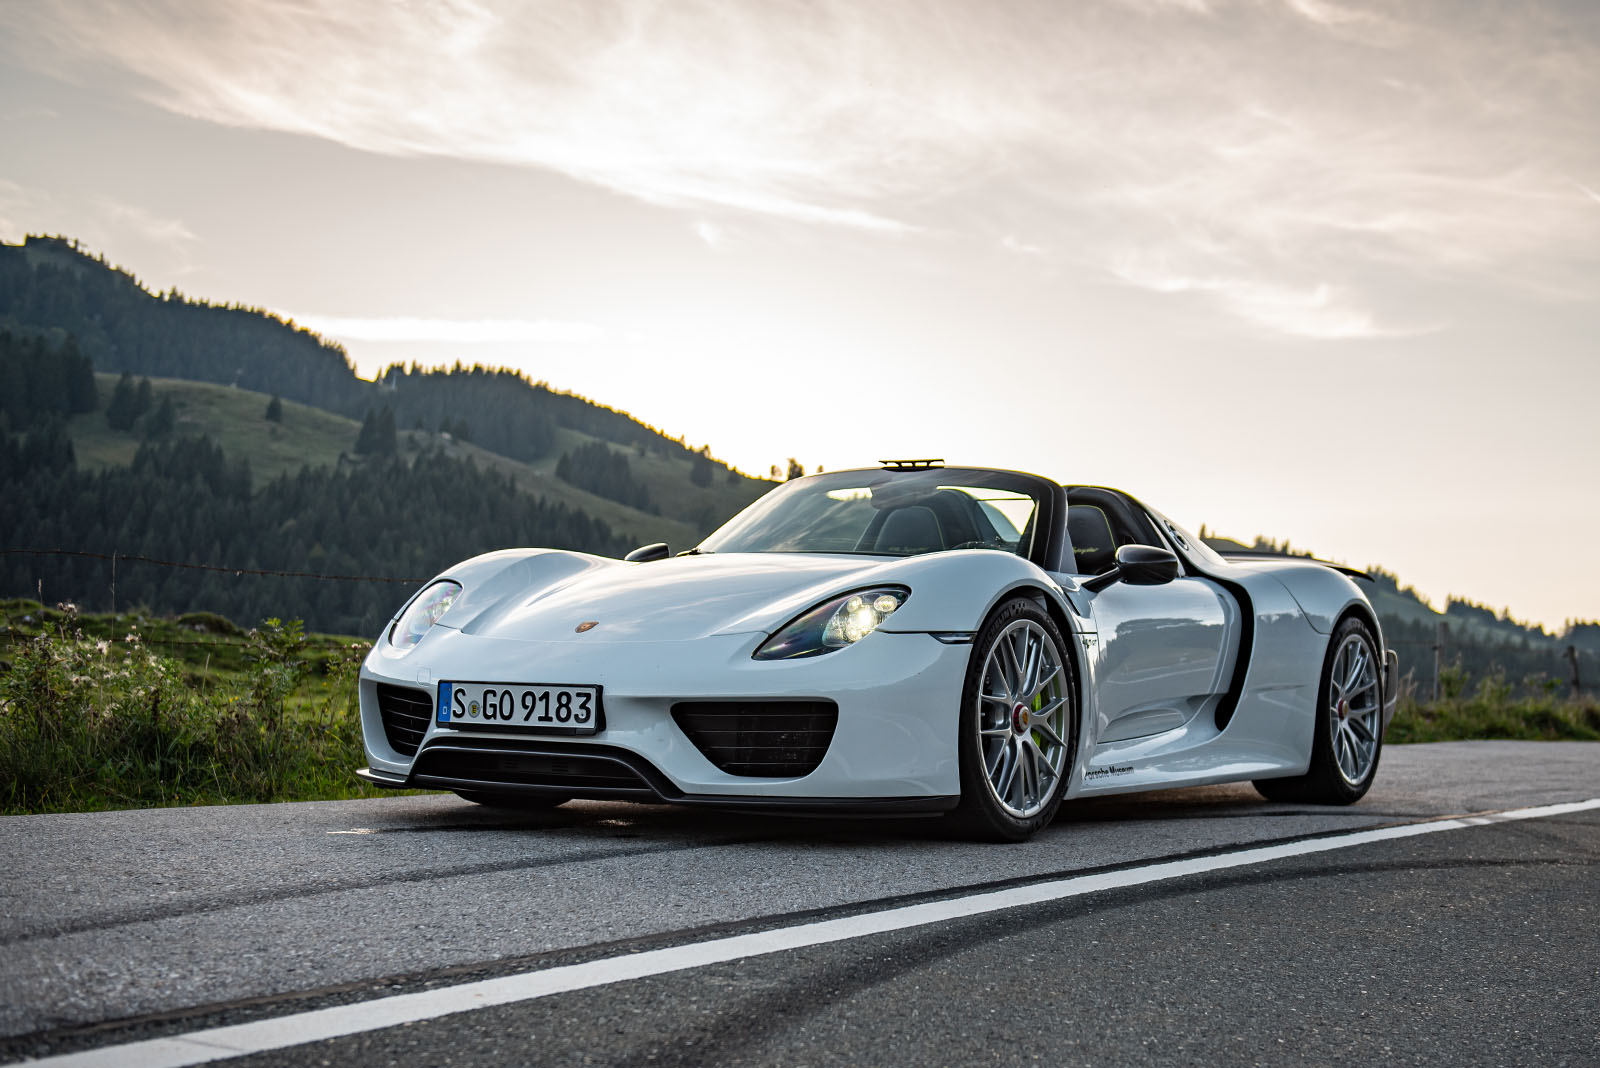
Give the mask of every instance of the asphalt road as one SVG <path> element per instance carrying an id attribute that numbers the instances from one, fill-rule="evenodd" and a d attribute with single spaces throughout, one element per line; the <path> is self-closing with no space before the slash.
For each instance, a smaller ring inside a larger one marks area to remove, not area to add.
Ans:
<path id="1" fill-rule="evenodd" d="M 581 802 L 544 815 L 504 815 L 444 796 L 352 802 L 7 818 L 0 821 L 0 1058 L 65 1053 L 417 992 L 440 997 L 460 984 L 879 911 L 1089 871 L 1141 871 L 1151 862 L 1467 814 L 1600 797 L 1600 744 L 1462 743 L 1387 749 L 1376 788 L 1360 806 L 1336 810 L 1264 802 L 1246 785 L 1072 803 L 1046 833 L 1019 847 L 954 842 L 925 822 L 827 823 Z M 1333 1059 L 1426 1064 L 1600 1064 L 1600 809 L 1520 822 L 1473 826 L 1194 874 L 576 990 L 265 1053 L 233 1063 L 618 1064 L 1325 1063 Z"/>

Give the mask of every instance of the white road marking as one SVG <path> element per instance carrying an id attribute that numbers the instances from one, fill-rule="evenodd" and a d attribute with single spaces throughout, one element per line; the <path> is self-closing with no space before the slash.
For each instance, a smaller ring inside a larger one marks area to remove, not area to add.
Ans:
<path id="1" fill-rule="evenodd" d="M 1475 826 L 1555 816 L 1600 808 L 1600 797 L 1588 800 L 1375 829 L 1067 878 L 942 900 L 540 970 L 256 1021 L 22 1062 L 59 1068 L 178 1068 L 398 1026 L 428 1019 L 742 959 L 977 916 L 1006 909 L 1060 900 L 1106 890 L 1139 886 L 1170 879 Z"/>

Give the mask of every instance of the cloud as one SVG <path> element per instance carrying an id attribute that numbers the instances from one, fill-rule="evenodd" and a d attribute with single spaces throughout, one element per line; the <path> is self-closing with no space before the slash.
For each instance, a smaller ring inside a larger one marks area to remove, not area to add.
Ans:
<path id="1" fill-rule="evenodd" d="M 601 327 L 584 323 L 546 320 L 517 320 L 495 319 L 457 320 L 406 317 L 356 318 L 321 316 L 300 316 L 294 318 L 295 324 L 320 334 L 344 340 L 383 342 L 442 342 L 468 344 L 483 343 L 522 343 L 580 345 L 592 344 L 607 338 L 608 332 Z"/>
<path id="2" fill-rule="evenodd" d="M 1263 329 L 1353 337 L 1399 329 L 1377 311 L 1396 278 L 1449 299 L 1460 280 L 1489 281 L 1553 295 L 1573 293 L 1573 265 L 1594 269 L 1600 224 L 1565 176 L 1600 172 L 1592 115 L 1600 112 L 1600 50 L 1594 18 L 1552 2 L 1417 0 L 1378 8 L 1355 0 L 1104 0 L 1100 3 L 976 5 L 960 0 L 744 4 L 726 0 L 550 0 L 534 3 L 255 0 L 241 5 L 58 0 L 0 7 L 0 35 L 17 58 L 61 76 L 124 90 L 176 113 L 226 125 L 291 132 L 395 156 L 438 155 L 552 170 L 641 200 L 685 211 L 711 228 L 728 212 L 910 241 L 1023 233 L 1029 245 L 1130 282 L 1126 264 L 1162 262 L 1165 277 L 1199 280 L 1182 291 Z"/>
<path id="3" fill-rule="evenodd" d="M 1299 16 L 1323 28 L 1337 30 L 1366 27 L 1384 27 L 1394 25 L 1386 19 L 1370 11 L 1355 8 L 1325 0 L 1284 0 L 1286 7 Z"/>
<path id="4" fill-rule="evenodd" d="M 117 259 L 136 260 L 153 265 L 164 276 L 184 275 L 196 270 L 201 239 L 182 220 L 161 214 L 149 208 L 104 195 L 79 196 L 67 190 L 44 190 L 0 178 L 0 237 L 19 242 L 28 234 L 61 234 L 73 236 L 89 247 Z"/>
<path id="5" fill-rule="evenodd" d="M 1019 240 L 1015 236 L 1007 234 L 1001 240 L 1001 247 L 1007 251 L 1022 255 L 1038 256 L 1046 254 L 1047 250 L 1041 246 Z"/>
<path id="6" fill-rule="evenodd" d="M 181 220 L 162 216 L 144 207 L 123 202 L 110 197 L 103 196 L 96 198 L 96 204 L 112 224 L 129 230 L 152 242 L 172 248 L 179 248 L 199 241 L 198 236 Z"/>
<path id="7" fill-rule="evenodd" d="M 722 227 L 706 219 L 700 219 L 695 222 L 693 228 L 695 233 L 704 243 L 713 248 L 721 246 L 726 239 L 726 233 Z"/>
<path id="8" fill-rule="evenodd" d="M 1112 273 L 1127 283 L 1155 292 L 1167 294 L 1197 294 L 1214 298 L 1237 316 L 1269 331 L 1304 339 L 1325 341 L 1413 336 L 1435 332 L 1439 324 L 1406 325 L 1382 322 L 1348 291 L 1324 282 L 1301 288 L 1244 277 L 1212 276 L 1193 277 L 1163 271 L 1159 266 L 1128 261 L 1115 266 Z"/>

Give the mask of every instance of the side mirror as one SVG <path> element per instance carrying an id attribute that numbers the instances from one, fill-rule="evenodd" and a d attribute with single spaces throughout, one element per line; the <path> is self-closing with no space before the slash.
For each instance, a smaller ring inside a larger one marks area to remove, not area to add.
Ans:
<path id="1" fill-rule="evenodd" d="M 652 543 L 640 547 L 628 553 L 623 559 L 627 562 L 648 562 L 666 558 L 669 554 L 669 546 L 665 543 Z"/>
<path id="2" fill-rule="evenodd" d="M 1119 581 L 1132 585 L 1145 586 L 1161 585 L 1173 581 L 1179 574 L 1178 557 L 1168 549 L 1147 545 L 1131 544 L 1120 547 L 1115 554 L 1115 565 L 1111 570 L 1091 578 L 1082 584 L 1085 589 L 1097 592 Z"/>

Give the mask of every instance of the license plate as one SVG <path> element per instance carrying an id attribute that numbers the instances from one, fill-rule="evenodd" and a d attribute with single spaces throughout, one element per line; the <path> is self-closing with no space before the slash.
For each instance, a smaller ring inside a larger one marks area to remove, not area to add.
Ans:
<path id="1" fill-rule="evenodd" d="M 597 733 L 601 726 L 600 687 L 539 684 L 519 684 L 456 682 L 440 682 L 438 692 L 437 723 L 456 729 L 486 728 L 527 732 L 581 735 Z"/>

